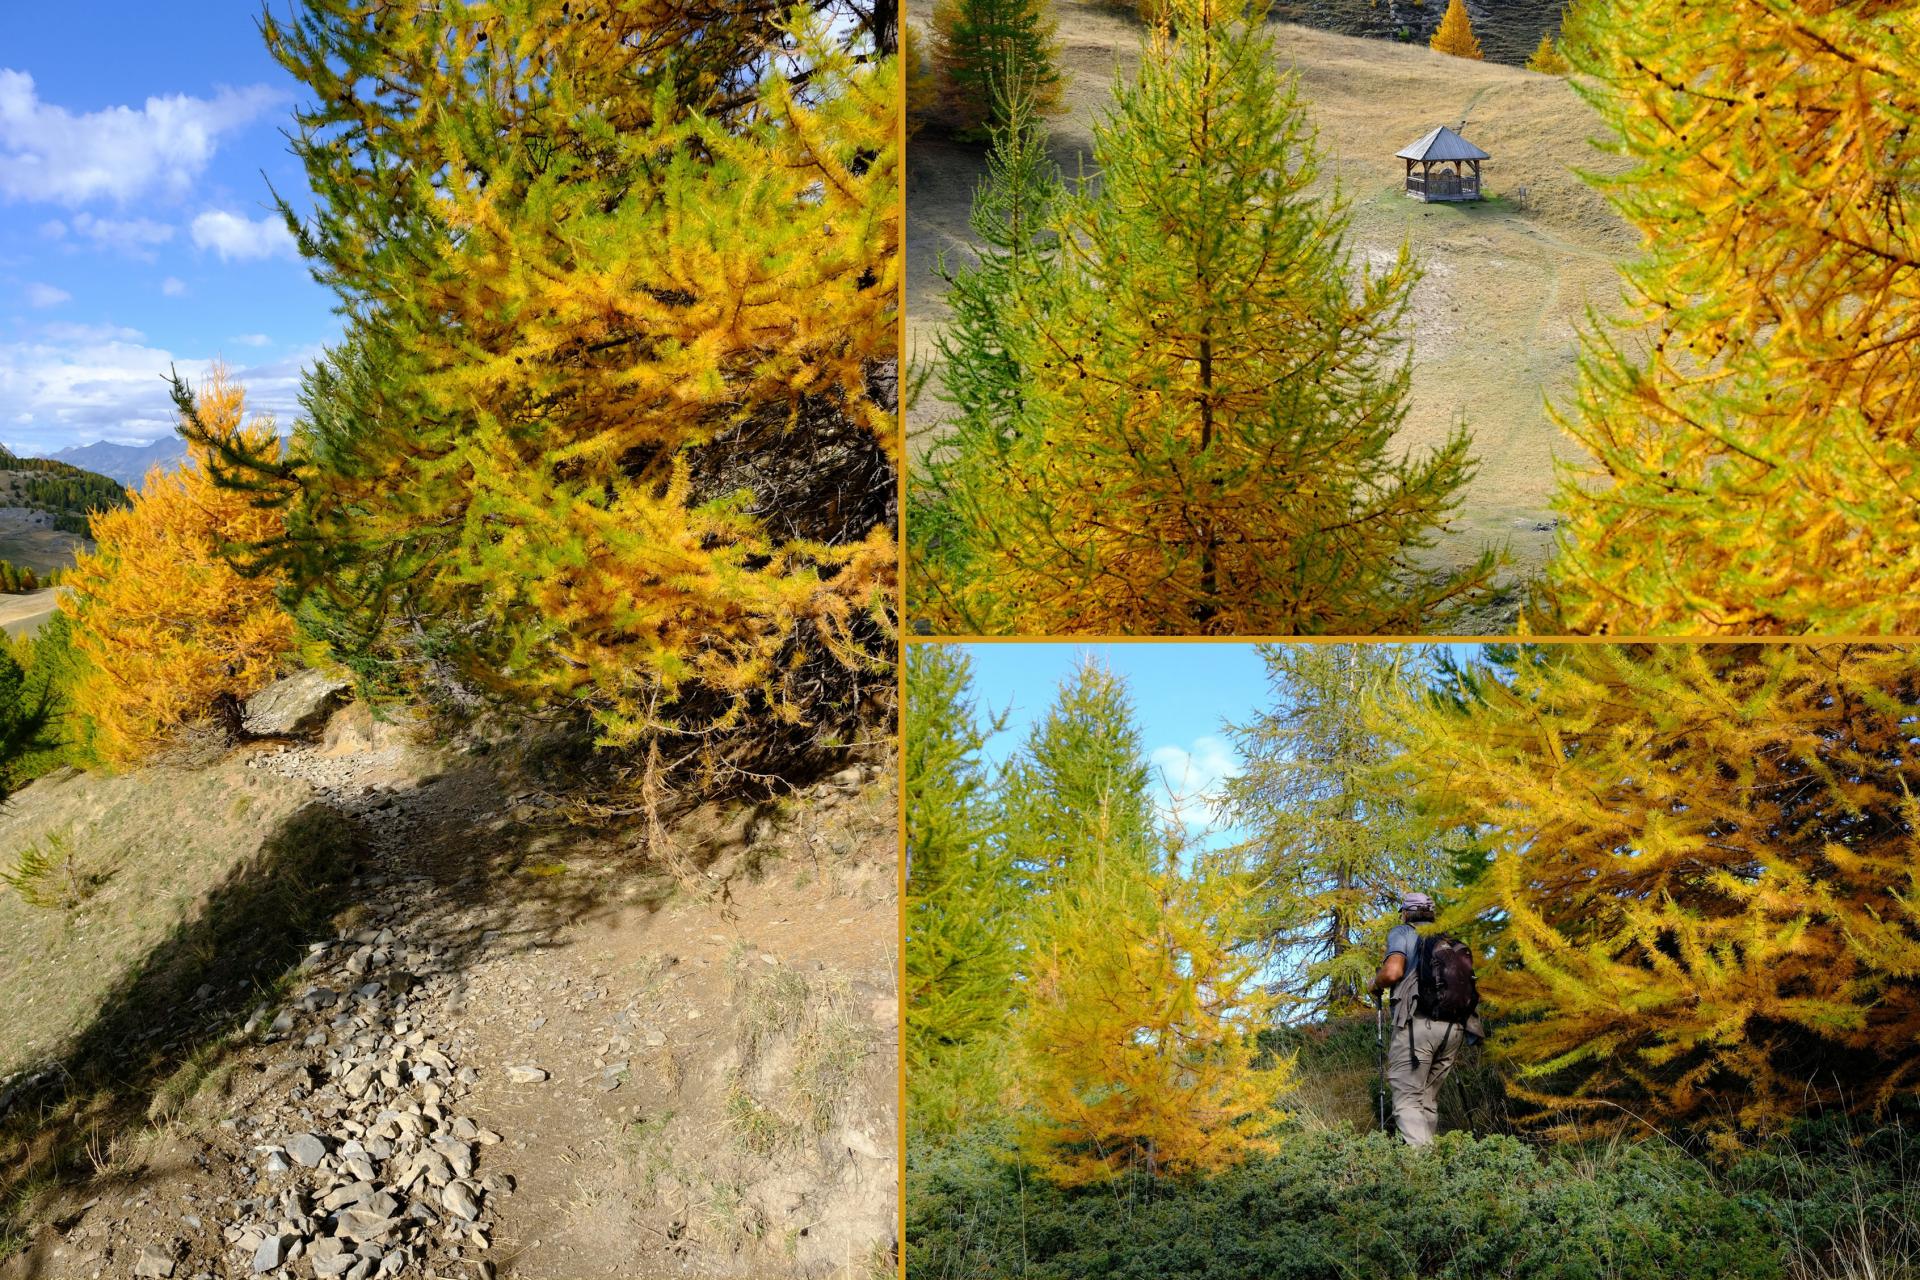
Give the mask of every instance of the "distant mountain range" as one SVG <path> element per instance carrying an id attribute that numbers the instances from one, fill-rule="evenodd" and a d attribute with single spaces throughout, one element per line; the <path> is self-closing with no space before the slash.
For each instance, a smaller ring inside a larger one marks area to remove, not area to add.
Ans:
<path id="1" fill-rule="evenodd" d="M 145 444 L 135 445 L 101 442 L 67 448 L 45 455 L 49 459 L 60 461 L 112 478 L 129 487 L 137 487 L 152 466 L 158 464 L 171 468 L 179 465 L 186 457 L 185 443 L 179 436 L 169 436 Z"/>

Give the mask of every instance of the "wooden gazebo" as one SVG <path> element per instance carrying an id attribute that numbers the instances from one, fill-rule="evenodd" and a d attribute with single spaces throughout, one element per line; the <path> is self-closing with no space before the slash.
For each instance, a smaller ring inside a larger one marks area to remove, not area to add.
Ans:
<path id="1" fill-rule="evenodd" d="M 1466 140 L 1451 129 L 1441 125 L 1395 155 L 1406 160 L 1405 193 L 1423 201 L 1467 201 L 1481 199 L 1480 161 L 1489 158 L 1489 154 Z"/>

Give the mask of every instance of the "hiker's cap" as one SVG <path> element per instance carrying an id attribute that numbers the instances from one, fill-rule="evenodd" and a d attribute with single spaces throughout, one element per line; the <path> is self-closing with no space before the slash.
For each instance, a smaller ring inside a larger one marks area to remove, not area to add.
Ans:
<path id="1" fill-rule="evenodd" d="M 1429 895 L 1419 892 L 1409 892 L 1402 896 L 1401 909 L 1403 913 L 1411 913 L 1419 911 L 1432 912 L 1434 908 L 1434 902 Z"/>

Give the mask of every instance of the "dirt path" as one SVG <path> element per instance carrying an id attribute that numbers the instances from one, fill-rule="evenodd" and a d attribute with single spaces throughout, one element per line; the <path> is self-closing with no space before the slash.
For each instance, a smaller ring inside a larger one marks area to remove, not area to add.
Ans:
<path id="1" fill-rule="evenodd" d="M 350 708 L 316 746 L 256 749 L 246 768 L 303 784 L 365 832 L 368 847 L 346 907 L 227 1051 L 166 1097 L 150 1128 L 103 1152 L 96 1188 L 74 1189 L 31 1247 L 0 1268 L 6 1280 L 46 1276 L 408 1276 L 561 1278 L 890 1274 L 895 1205 L 894 833 L 891 777 L 859 765 L 782 805 L 725 814 L 697 811 L 679 833 L 702 892 L 635 869 L 629 832 L 586 833 L 559 820 L 553 796 L 506 788 L 487 760 L 426 751 Z"/>

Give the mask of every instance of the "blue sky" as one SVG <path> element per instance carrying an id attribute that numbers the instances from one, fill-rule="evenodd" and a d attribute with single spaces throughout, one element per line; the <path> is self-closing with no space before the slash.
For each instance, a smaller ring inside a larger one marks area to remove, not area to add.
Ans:
<path id="1" fill-rule="evenodd" d="M 0 46 L 0 441 L 20 453 L 39 453 L 97 440 L 143 441 L 171 433 L 173 417 L 163 378 L 171 362 L 195 379 L 218 357 L 236 370 L 255 408 L 274 412 L 285 428 L 294 417 L 299 371 L 340 333 L 331 295 L 311 280 L 269 204 L 269 181 L 303 213 L 312 207 L 304 175 L 282 138 L 302 89 L 269 58 L 256 29 L 259 4 L 206 0 L 190 4 L 82 3 L 7 6 Z"/>
<path id="2" fill-rule="evenodd" d="M 1209 827 L 1206 798 L 1227 778 L 1240 771 L 1241 762 L 1222 726 L 1225 720 L 1244 721 L 1268 705 L 1270 698 L 1264 664 L 1252 643 L 1186 643 L 1159 641 L 1105 644 L 1064 642 L 963 644 L 973 661 L 975 690 L 982 713 L 1007 712 L 1007 728 L 988 743 L 986 755 L 997 763 L 1011 755 L 1051 704 L 1058 686 L 1084 655 L 1093 654 L 1127 681 L 1163 811 L 1178 801 L 1190 831 L 1210 844 L 1233 839 L 1234 832 Z M 1478 646 L 1454 645 L 1458 657 L 1469 658 Z"/>
<path id="3" fill-rule="evenodd" d="M 1223 717 L 1246 718 L 1265 703 L 1267 694 L 1264 666 L 1251 644 L 1120 643 L 1116 644 L 1055 643 L 997 643 L 964 645 L 974 663 L 974 685 L 982 712 L 1007 713 L 1007 728 L 988 744 L 987 755 L 997 764 L 1015 752 L 1052 703 L 1058 687 L 1085 655 L 1093 655 L 1126 680 L 1163 809 L 1178 795 L 1188 801 L 1183 817 L 1204 818 L 1204 796 L 1238 769 L 1238 758 L 1222 731 Z"/>

